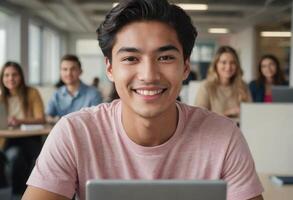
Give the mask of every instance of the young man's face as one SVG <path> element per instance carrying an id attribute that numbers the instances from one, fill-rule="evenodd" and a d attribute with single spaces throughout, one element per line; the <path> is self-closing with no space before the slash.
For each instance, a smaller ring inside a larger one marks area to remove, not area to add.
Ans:
<path id="1" fill-rule="evenodd" d="M 160 114 L 167 113 L 170 109 L 174 110 L 175 105 L 175 101 L 180 91 L 182 82 L 187 76 L 190 70 L 189 61 L 184 61 L 182 47 L 177 37 L 176 31 L 164 23 L 153 21 L 144 21 L 142 22 L 134 22 L 129 24 L 124 27 L 117 33 L 115 43 L 112 50 L 112 62 L 106 59 L 107 65 L 107 76 L 115 83 L 117 91 L 123 103 L 123 110 L 129 113 L 133 113 L 145 118 L 150 118 L 159 116 Z"/>
<path id="2" fill-rule="evenodd" d="M 66 60 L 65 60 L 61 62 L 61 67 L 60 71 L 61 79 L 65 84 L 66 85 L 73 85 L 79 83 L 79 78 L 82 72 L 77 62 Z"/>

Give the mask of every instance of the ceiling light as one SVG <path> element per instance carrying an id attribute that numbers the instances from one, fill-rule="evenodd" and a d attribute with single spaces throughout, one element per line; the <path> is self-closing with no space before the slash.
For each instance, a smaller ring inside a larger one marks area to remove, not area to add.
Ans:
<path id="1" fill-rule="evenodd" d="M 208 5 L 206 4 L 185 4 L 181 3 L 183 4 L 175 4 L 185 10 L 206 10 L 208 9 Z"/>
<path id="2" fill-rule="evenodd" d="M 206 10 L 208 9 L 208 5 L 206 4 L 186 4 L 183 3 L 179 4 L 175 4 L 185 10 Z M 118 5 L 117 1 L 116 3 L 113 3 L 113 7 L 116 7 L 114 6 Z"/>
<path id="3" fill-rule="evenodd" d="M 208 31 L 209 33 L 220 34 L 224 34 L 229 33 L 229 30 L 226 28 L 209 28 Z"/>
<path id="4" fill-rule="evenodd" d="M 293 34 L 289 31 L 262 31 L 261 34 L 262 37 L 291 37 L 292 35 Z"/>

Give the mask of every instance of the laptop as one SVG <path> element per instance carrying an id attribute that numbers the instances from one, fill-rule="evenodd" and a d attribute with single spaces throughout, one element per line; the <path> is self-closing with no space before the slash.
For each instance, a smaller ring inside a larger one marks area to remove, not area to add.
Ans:
<path id="1" fill-rule="evenodd" d="M 293 87 L 283 86 L 273 86 L 272 89 L 272 102 L 293 102 Z"/>
<path id="2" fill-rule="evenodd" d="M 91 180 L 87 182 L 86 187 L 86 200 L 226 200 L 226 183 L 221 180 L 175 180 L 169 179 L 167 180 Z"/>
<path id="3" fill-rule="evenodd" d="M 4 130 L 8 128 L 8 127 L 7 116 L 8 118 L 4 103 L 0 101 L 0 130 Z"/>

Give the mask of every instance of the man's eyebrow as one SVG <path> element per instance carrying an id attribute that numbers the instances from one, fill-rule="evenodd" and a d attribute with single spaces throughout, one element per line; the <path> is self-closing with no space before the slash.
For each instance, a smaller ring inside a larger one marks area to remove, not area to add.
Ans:
<path id="1" fill-rule="evenodd" d="M 135 53 L 140 52 L 140 50 L 136 48 L 132 47 L 123 47 L 119 49 L 116 54 L 122 53 L 125 52 L 134 52 Z"/>
<path id="2" fill-rule="evenodd" d="M 139 49 L 134 47 L 122 47 L 117 51 L 116 55 L 117 54 L 125 52 L 129 52 L 138 53 L 143 51 Z M 162 52 L 166 51 L 175 50 L 175 51 L 180 52 L 178 48 L 173 45 L 167 45 L 159 47 L 157 50 L 154 51 L 158 52 Z"/>
<path id="3" fill-rule="evenodd" d="M 165 46 L 159 47 L 157 51 L 160 52 L 169 51 L 170 50 L 174 50 L 178 52 L 180 52 L 178 48 L 173 45 L 167 45 Z"/>

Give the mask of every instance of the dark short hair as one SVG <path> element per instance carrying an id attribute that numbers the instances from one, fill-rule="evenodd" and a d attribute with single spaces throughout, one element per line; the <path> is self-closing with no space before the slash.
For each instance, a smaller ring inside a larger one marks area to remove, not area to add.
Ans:
<path id="1" fill-rule="evenodd" d="M 197 34 L 196 28 L 192 24 L 191 18 L 189 17 L 183 9 L 173 4 L 169 4 L 167 0 L 121 0 L 119 4 L 109 11 L 106 16 L 105 19 L 100 25 L 97 30 L 98 39 L 100 47 L 105 57 L 112 59 L 112 49 L 115 41 L 116 35 L 124 26 L 132 22 L 148 20 L 149 21 L 157 21 L 165 23 L 171 26 L 176 31 L 179 41 L 182 46 L 183 50 L 184 60 L 190 57 L 194 44 Z"/>
<path id="2" fill-rule="evenodd" d="M 61 62 L 64 61 L 69 61 L 76 62 L 81 70 L 81 63 L 79 59 L 76 55 L 68 54 L 66 55 L 65 55 L 61 58 Z"/>

